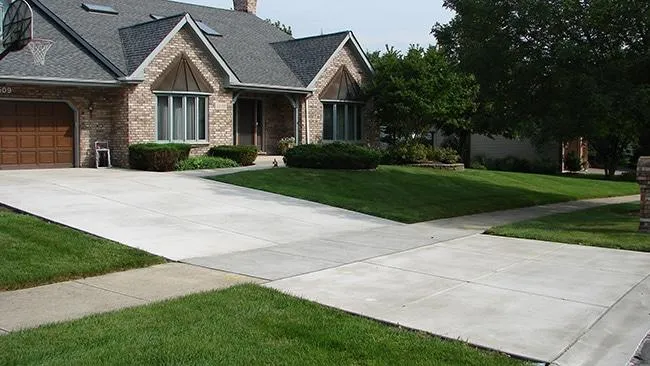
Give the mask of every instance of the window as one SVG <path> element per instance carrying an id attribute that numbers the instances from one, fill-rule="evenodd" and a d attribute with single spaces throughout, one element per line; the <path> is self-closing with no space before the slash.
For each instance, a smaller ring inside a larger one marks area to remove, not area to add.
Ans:
<path id="1" fill-rule="evenodd" d="M 106 5 L 93 4 L 87 3 L 82 3 L 82 8 L 87 11 L 93 13 L 107 14 L 111 15 L 115 15 L 120 14 L 113 7 Z"/>
<path id="2" fill-rule="evenodd" d="M 361 104 L 349 103 L 324 103 L 323 128 L 323 140 L 328 141 L 360 141 L 362 138 L 362 116 L 363 108 Z"/>
<path id="3" fill-rule="evenodd" d="M 157 95 L 157 141 L 196 142 L 207 141 L 207 97 L 202 96 L 184 95 L 172 94 L 174 95 Z"/>

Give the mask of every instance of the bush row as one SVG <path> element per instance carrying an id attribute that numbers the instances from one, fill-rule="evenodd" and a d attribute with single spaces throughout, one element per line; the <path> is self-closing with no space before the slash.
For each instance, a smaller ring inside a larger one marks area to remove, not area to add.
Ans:
<path id="1" fill-rule="evenodd" d="M 447 164 L 455 164 L 463 161 L 457 151 L 451 148 L 438 148 L 424 145 L 420 143 L 411 142 L 394 145 L 385 150 L 382 159 L 382 164 L 393 165 L 416 164 L 426 162 L 435 162 Z"/>
<path id="2" fill-rule="evenodd" d="M 215 157 L 219 157 L 229 159 L 234 161 L 241 166 L 248 166 L 253 165 L 258 155 L 258 151 L 257 147 L 253 146 L 219 146 L 211 148 L 208 152 L 208 156 Z"/>
<path id="3" fill-rule="evenodd" d="M 220 146 L 211 148 L 208 153 L 208 156 L 196 157 L 189 157 L 192 146 L 188 144 L 167 143 L 163 144 L 155 143 L 145 143 L 143 144 L 136 144 L 129 146 L 129 164 L 132 169 L 150 171 L 164 172 L 178 170 L 215 169 L 232 167 L 253 165 L 258 153 L 256 147 L 244 146 Z"/>
<path id="4" fill-rule="evenodd" d="M 202 156 L 198 156 L 194 157 L 190 157 L 187 159 L 179 162 L 176 167 L 176 171 L 202 170 L 203 169 L 217 169 L 238 167 L 239 165 L 234 161 L 230 159 L 222 158 L 218 157 Z"/>
<path id="5" fill-rule="evenodd" d="M 558 172 L 558 168 L 556 164 L 551 161 L 531 161 L 511 156 L 499 159 L 491 159 L 480 156 L 479 157 L 475 157 L 471 165 L 471 168 L 476 169 L 486 169 L 500 171 L 504 171 L 528 173 L 549 174 L 554 174 Z"/>
<path id="6" fill-rule="evenodd" d="M 364 170 L 369 169 L 376 169 L 380 163 L 382 154 L 379 151 L 351 144 L 339 143 L 332 143 L 330 144 L 318 144 L 300 145 L 287 151 L 285 155 L 285 162 L 289 167 L 296 168 L 331 169 Z"/>
<path id="7" fill-rule="evenodd" d="M 168 144 L 146 143 L 144 144 L 136 144 L 129 146 L 129 164 L 132 169 L 150 171 L 163 172 L 175 170 L 178 163 L 184 160 L 188 159 L 191 148 L 191 145 L 185 144 Z"/>

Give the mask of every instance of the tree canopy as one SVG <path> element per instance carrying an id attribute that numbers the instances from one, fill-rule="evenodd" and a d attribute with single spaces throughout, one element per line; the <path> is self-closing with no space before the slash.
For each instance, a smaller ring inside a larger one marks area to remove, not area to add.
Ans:
<path id="1" fill-rule="evenodd" d="M 521 134 L 539 140 L 567 141 L 579 137 L 587 138 L 592 148 L 603 156 L 610 174 L 615 169 L 626 148 L 638 138 L 640 130 L 649 126 L 650 114 L 650 2 L 634 0 L 445 0 L 444 5 L 458 14 L 448 25 L 436 24 L 432 30 L 445 54 L 457 62 L 462 70 L 474 75 L 480 85 L 479 107 L 474 119 L 478 130 L 509 135 Z"/>
<path id="2" fill-rule="evenodd" d="M 448 62 L 446 57 L 434 47 L 426 49 L 413 45 L 405 55 L 389 47 L 383 54 L 375 53 L 369 56 L 376 72 L 366 87 L 365 92 L 371 99 L 377 121 L 386 128 L 388 134 L 399 139 L 407 139 L 427 133 L 433 128 L 440 129 L 450 134 L 471 129 L 471 122 L 469 118 L 475 110 L 475 99 L 478 92 L 478 87 L 472 76 L 457 71 L 454 65 Z"/>

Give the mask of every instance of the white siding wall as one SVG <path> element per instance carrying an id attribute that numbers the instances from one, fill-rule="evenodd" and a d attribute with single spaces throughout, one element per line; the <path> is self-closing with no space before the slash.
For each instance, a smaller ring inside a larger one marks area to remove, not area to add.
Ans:
<path id="1" fill-rule="evenodd" d="M 502 136 L 496 136 L 493 138 L 481 135 L 473 135 L 471 139 L 471 154 L 472 158 L 479 156 L 483 156 L 493 159 L 499 159 L 511 156 L 531 161 L 542 160 L 548 160 L 557 161 L 559 158 L 559 147 L 555 144 L 548 144 L 540 149 L 536 148 L 529 139 L 509 139 Z"/>

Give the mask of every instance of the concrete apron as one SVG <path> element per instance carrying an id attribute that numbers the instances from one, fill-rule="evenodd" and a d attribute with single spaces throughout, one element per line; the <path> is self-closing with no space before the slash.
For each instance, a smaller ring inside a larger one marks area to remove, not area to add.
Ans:
<path id="1" fill-rule="evenodd" d="M 440 222 L 405 225 L 314 203 L 180 175 L 119 171 L 71 170 L 67 171 L 0 172 L 0 201 L 39 216 L 163 256 L 206 267 L 274 281 L 269 287 L 361 315 L 520 356 L 548 362 L 572 357 L 569 364 L 585 364 L 597 349 L 617 349 L 611 355 L 629 360 L 640 340 L 650 327 L 646 317 L 648 305 L 644 292 L 650 270 L 650 255 L 646 254 L 479 235 L 485 222 L 480 216 L 463 228 Z M 513 215 L 496 215 L 503 224 Z M 532 208 L 536 216 L 549 212 Z M 568 206 L 551 209 L 572 210 Z M 611 332 L 622 336 L 611 338 Z"/>

